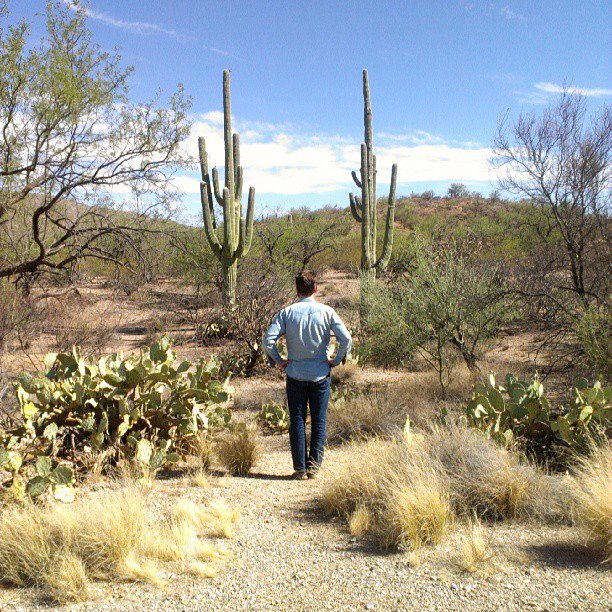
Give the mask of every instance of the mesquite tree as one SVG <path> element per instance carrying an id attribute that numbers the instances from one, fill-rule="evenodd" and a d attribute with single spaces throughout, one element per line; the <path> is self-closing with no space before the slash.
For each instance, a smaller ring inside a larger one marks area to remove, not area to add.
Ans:
<path id="1" fill-rule="evenodd" d="M 103 51 L 95 42 L 85 23 L 85 14 L 58 2 L 47 4 L 45 35 L 34 41 L 26 21 L 11 25 L 6 22 L 0 0 L 0 279 L 21 280 L 27 288 L 39 274 L 66 274 L 80 262 L 90 258 L 129 267 L 138 254 L 135 232 L 146 231 L 148 214 L 166 209 L 178 197 L 172 182 L 173 170 L 188 162 L 180 145 L 189 132 L 188 112 L 191 104 L 180 88 L 163 106 L 158 98 L 145 103 L 132 103 L 128 97 L 130 68 L 121 68 L 119 55 Z M 117 253 L 112 247 L 120 242 L 125 255 Z M 119 214 L 126 208 L 132 215 Z"/>
<path id="2" fill-rule="evenodd" d="M 236 302 L 237 260 L 249 252 L 252 238 L 255 196 L 255 188 L 250 186 L 246 219 L 242 215 L 242 202 L 243 169 L 240 165 L 240 152 L 239 137 L 237 133 L 232 134 L 230 88 L 230 72 L 226 69 L 223 74 L 224 139 L 225 153 L 225 187 L 220 191 L 217 167 L 213 168 L 212 179 L 208 169 L 208 158 L 204 137 L 198 138 L 200 165 L 202 178 L 200 189 L 205 231 L 211 249 L 220 262 L 223 276 L 223 303 L 226 308 L 231 307 Z M 223 209 L 223 229 L 221 241 L 217 235 L 212 195 Z"/>
<path id="3" fill-rule="evenodd" d="M 349 195 L 351 212 L 356 220 L 361 223 L 361 310 L 362 322 L 366 317 L 367 297 L 377 274 L 384 270 L 388 264 L 391 256 L 393 241 L 393 232 L 395 205 L 395 197 L 397 174 L 397 164 L 393 164 L 387 208 L 386 227 L 381 255 L 377 258 L 376 252 L 377 234 L 376 167 L 376 157 L 373 152 L 373 142 L 372 113 L 367 69 L 363 71 L 364 123 L 365 141 L 361 146 L 361 160 L 360 179 L 354 170 L 352 176 L 355 183 L 362 193 L 360 198 L 351 192 Z"/>

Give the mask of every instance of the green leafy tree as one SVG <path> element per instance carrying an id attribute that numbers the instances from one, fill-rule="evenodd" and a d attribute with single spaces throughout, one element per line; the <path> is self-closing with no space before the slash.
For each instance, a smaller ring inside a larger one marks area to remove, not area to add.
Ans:
<path id="1" fill-rule="evenodd" d="M 434 243 L 418 239 L 406 270 L 395 278 L 385 287 L 378 288 L 372 296 L 369 332 L 364 345 L 365 356 L 383 365 L 401 365 L 417 354 L 437 373 L 439 382 L 444 392 L 450 381 L 457 362 L 463 359 L 470 369 L 475 371 L 484 342 L 496 333 L 509 308 L 504 279 L 501 268 L 491 265 L 481 266 L 477 264 L 478 246 L 469 242 L 463 243 L 453 240 L 434 248 Z"/>
<path id="2" fill-rule="evenodd" d="M 129 100 L 128 78 L 133 68 L 121 68 L 119 55 L 105 52 L 93 41 L 81 11 L 74 11 L 61 2 L 48 2 L 46 14 L 46 34 L 38 45 L 32 43 L 29 24 L 8 25 L 5 18 L 0 29 L 0 265 L 0 277 L 30 278 L 42 272 L 68 270 L 85 257 L 117 262 L 122 259 L 107 248 L 104 238 L 114 234 L 135 247 L 132 237 L 135 227 L 116 212 L 117 208 L 134 204 L 135 213 L 144 215 L 169 205 L 177 197 L 171 183 L 172 170 L 187 162 L 179 146 L 190 130 L 187 114 L 190 105 L 181 87 L 161 106 L 159 97 L 137 105 Z M 118 193 L 132 194 L 120 199 Z"/>

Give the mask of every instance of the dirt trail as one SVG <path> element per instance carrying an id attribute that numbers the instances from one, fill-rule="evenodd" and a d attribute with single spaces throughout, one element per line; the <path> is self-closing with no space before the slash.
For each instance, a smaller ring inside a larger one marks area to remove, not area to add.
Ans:
<path id="1" fill-rule="evenodd" d="M 152 494 L 154 505 L 167 505 L 177 498 L 186 496 L 203 502 L 213 497 L 224 499 L 241 509 L 242 519 L 236 538 L 229 543 L 234 557 L 214 580 L 195 579 L 179 574 L 165 574 L 166 588 L 135 584 L 98 585 L 95 600 L 71 608 L 85 610 L 310 610 L 314 609 L 345 610 L 443 610 L 606 610 L 610 584 L 607 572 L 570 545 L 573 541 L 570 529 L 519 525 L 499 525 L 487 528 L 499 562 L 499 571 L 485 579 L 461 572 L 455 562 L 464 536 L 460 528 L 442 546 L 422 551 L 419 565 L 412 565 L 413 557 L 405 553 L 382 553 L 375 543 L 352 538 L 341 521 L 328 521 L 311 509 L 325 481 L 325 476 L 313 481 L 299 482 L 286 478 L 291 471 L 287 434 L 263 437 L 265 453 L 255 473 L 245 478 L 212 478 L 216 485 L 209 490 L 188 487 L 180 479 L 160 481 Z M 37 601 L 33 591 L 1 590 L 0 610 L 49 609 Z M 328 451 L 326 461 L 328 466 L 341 459 L 344 451 L 340 448 Z"/>

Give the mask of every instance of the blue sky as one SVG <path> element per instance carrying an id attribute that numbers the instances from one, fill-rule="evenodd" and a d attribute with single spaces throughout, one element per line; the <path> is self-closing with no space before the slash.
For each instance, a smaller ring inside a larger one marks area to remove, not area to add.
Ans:
<path id="1" fill-rule="evenodd" d="M 125 63 L 136 66 L 131 89 L 135 101 L 150 97 L 159 88 L 169 93 L 180 80 L 193 97 L 194 131 L 189 145 L 195 150 L 197 133 L 207 136 L 213 164 L 223 164 L 219 119 L 222 69 L 232 70 L 232 101 L 235 124 L 241 133 L 246 184 L 256 186 L 260 211 L 293 206 L 347 205 L 351 169 L 357 166 L 362 132 L 361 69 L 369 69 L 374 117 L 375 145 L 379 158 L 379 194 L 386 190 L 392 162 L 398 162 L 398 193 L 431 189 L 443 194 L 451 181 L 459 181 L 488 194 L 495 181 L 486 164 L 497 121 L 506 112 L 541 111 L 564 83 L 583 90 L 594 109 L 612 98 L 610 1 L 602 0 L 423 0 L 378 2 L 247 0 L 233 1 L 91 0 L 88 6 L 90 27 L 103 48 L 119 47 Z M 197 175 L 186 171 L 178 179 L 189 212 L 198 212 Z M 44 9 L 44 0 L 8 0 L 15 17 L 32 17 Z M 36 19 L 33 34 L 42 34 L 43 21 Z"/>

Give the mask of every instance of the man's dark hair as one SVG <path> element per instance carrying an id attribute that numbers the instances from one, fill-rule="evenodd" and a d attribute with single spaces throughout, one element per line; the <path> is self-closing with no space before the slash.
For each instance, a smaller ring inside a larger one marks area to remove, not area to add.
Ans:
<path id="1" fill-rule="evenodd" d="M 307 297 L 313 295 L 315 291 L 316 287 L 316 274 L 309 270 L 303 270 L 300 274 L 296 276 L 296 288 L 297 292 L 300 296 Z"/>

